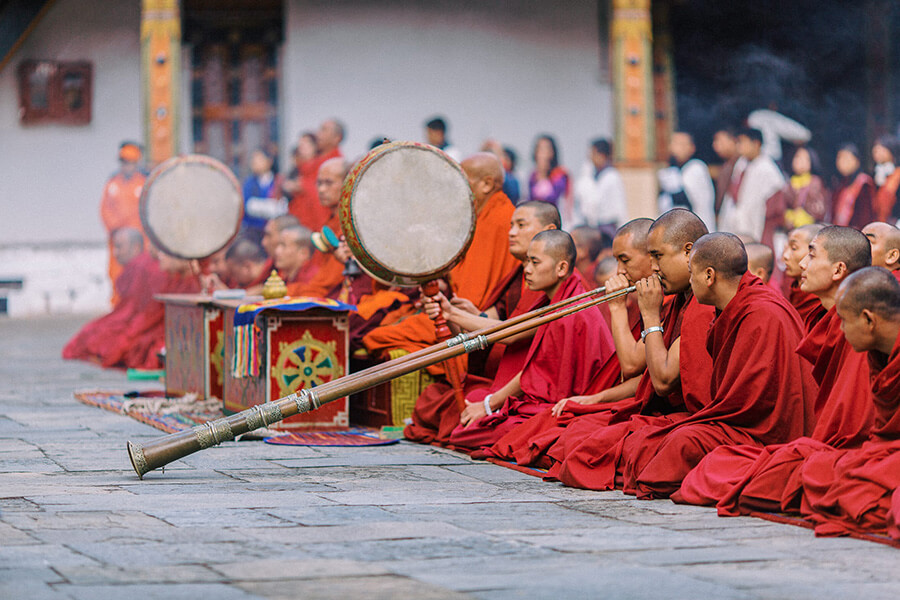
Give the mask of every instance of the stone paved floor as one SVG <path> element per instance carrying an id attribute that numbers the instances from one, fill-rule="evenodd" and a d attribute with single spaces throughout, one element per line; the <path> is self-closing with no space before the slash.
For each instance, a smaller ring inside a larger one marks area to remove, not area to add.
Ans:
<path id="1" fill-rule="evenodd" d="M 600 493 L 568 489 L 448 451 L 406 443 L 380 448 L 303 448 L 241 441 L 199 453 L 139 481 L 129 466 L 124 441 L 154 439 L 160 432 L 132 420 L 74 402 L 73 389 L 133 389 L 122 374 L 58 360 L 60 347 L 84 319 L 71 317 L 0 321 L 0 565 L 0 598 L 192 598 L 417 599 L 606 598 L 827 599 L 900 597 L 900 550 L 852 539 L 817 539 L 808 530 L 749 518 L 721 519 L 710 509 L 677 506 L 667 501 L 642 502 L 616 492 Z"/>

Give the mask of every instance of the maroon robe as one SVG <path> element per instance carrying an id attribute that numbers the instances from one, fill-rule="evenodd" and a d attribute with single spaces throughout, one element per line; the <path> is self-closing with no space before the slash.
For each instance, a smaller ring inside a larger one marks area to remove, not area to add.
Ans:
<path id="1" fill-rule="evenodd" d="M 896 540 L 900 538 L 900 488 L 900 338 L 895 343 L 890 356 L 874 351 L 868 353 L 871 391 L 874 411 L 874 425 L 869 438 L 860 448 L 839 450 L 824 448 L 808 457 L 801 470 L 803 493 L 802 514 L 815 524 L 816 535 L 831 536 L 852 533 L 888 534 Z"/>
<path id="2" fill-rule="evenodd" d="M 466 427 L 459 424 L 450 437 L 450 444 L 455 447 L 475 449 L 492 445 L 508 431 L 562 398 L 585 393 L 589 389 L 592 379 L 614 352 L 614 346 L 611 334 L 597 307 L 591 307 L 540 326 L 531 342 L 521 373 L 520 384 L 522 392 L 519 396 L 508 398 L 502 407 L 492 415 L 487 415 Z M 573 273 L 564 281 L 551 300 L 551 304 L 585 293 L 579 274 Z M 479 390 L 469 395 L 469 400 L 477 402 L 486 397 L 486 391 Z"/>
<path id="3" fill-rule="evenodd" d="M 670 424 L 681 420 L 709 403 L 709 382 L 712 370 L 712 362 L 705 346 L 706 333 L 715 312 L 712 307 L 700 305 L 691 293 L 677 295 L 663 310 L 663 341 L 668 348 L 680 338 L 679 389 L 664 398 L 655 393 L 649 371 L 644 374 L 630 407 L 619 410 L 611 416 L 608 426 L 588 431 L 587 438 L 570 439 L 586 432 L 569 427 L 548 453 L 556 462 L 550 470 L 547 479 L 557 479 L 569 486 L 600 490 L 613 489 L 625 439 L 631 433 L 647 426 Z"/>
<path id="4" fill-rule="evenodd" d="M 807 330 L 811 329 L 811 325 L 818 321 L 824 315 L 826 311 L 817 296 L 812 293 L 801 291 L 799 281 L 795 279 L 790 284 L 788 299 L 791 304 L 797 311 Z"/>
<path id="5" fill-rule="evenodd" d="M 165 308 L 162 302 L 153 299 L 142 312 L 132 319 L 124 333 L 121 343 L 111 347 L 104 357 L 102 363 L 103 367 L 116 367 L 140 369 L 159 369 L 162 365 L 158 355 L 165 348 Z M 180 274 L 164 273 L 165 280 L 158 294 L 187 294 L 200 292 L 200 286 L 196 276 L 192 274 Z"/>
<path id="6" fill-rule="evenodd" d="M 863 172 L 859 172 L 853 179 L 844 178 L 836 190 L 832 200 L 831 222 L 835 225 L 853 227 L 860 230 L 868 224 L 875 221 L 875 210 L 873 204 L 875 193 L 875 185 L 873 179 Z"/>
<path id="7" fill-rule="evenodd" d="M 119 301 L 111 312 L 88 323 L 67 343 L 62 352 L 63 359 L 76 359 L 105 364 L 108 356 L 127 346 L 130 341 L 126 333 L 131 323 L 143 313 L 153 301 L 153 294 L 161 293 L 167 277 L 159 268 L 158 262 L 147 253 L 142 253 L 127 263 L 114 283 Z"/>
<path id="8" fill-rule="evenodd" d="M 591 430 L 608 424 L 609 420 L 616 410 L 627 406 L 634 401 L 629 398 L 618 402 L 587 405 L 569 401 L 559 417 L 554 416 L 549 408 L 535 415 L 500 438 L 488 451 L 486 455 L 507 460 L 513 460 L 520 465 L 532 465 L 549 468 L 553 460 L 545 453 L 555 444 L 566 429 L 577 421 L 589 422 Z M 618 356 L 614 352 L 593 378 L 586 395 L 594 394 L 623 382 Z M 639 339 L 642 326 L 641 316 L 635 301 L 629 304 L 628 316 L 631 331 L 635 340 Z"/>
<path id="9" fill-rule="evenodd" d="M 806 456 L 819 449 L 827 447 L 838 448 L 857 447 L 866 439 L 872 424 L 872 413 L 868 382 L 868 371 L 864 355 L 853 352 L 840 330 L 840 320 L 833 308 L 811 328 L 798 347 L 797 353 L 812 365 L 812 373 L 819 386 L 815 404 L 815 428 L 810 435 L 787 443 L 764 447 L 723 446 L 710 453 L 685 479 L 680 491 L 672 497 L 676 502 L 717 505 L 720 516 L 732 516 L 757 511 L 799 511 L 801 487 L 798 470 Z"/>
<path id="10" fill-rule="evenodd" d="M 809 367 L 794 351 L 803 336 L 803 327 L 797 313 L 784 298 L 752 274 L 744 273 L 735 296 L 716 318 L 708 334 L 707 349 L 713 361 L 712 376 L 709 380 L 711 403 L 676 424 L 653 429 L 646 428 L 629 437 L 623 449 L 623 490 L 643 498 L 666 497 L 679 488 L 683 479 L 709 452 L 720 445 L 745 444 L 759 446 L 791 440 L 810 432 L 813 421 L 813 407 L 816 389 Z"/>
<path id="11" fill-rule="evenodd" d="M 448 444 L 452 432 L 460 423 L 460 412 L 453 389 L 446 382 L 437 382 L 426 387 L 416 401 L 412 416 L 412 423 L 404 428 L 404 437 L 409 440 L 424 443 Z M 512 344 L 506 345 L 498 364 L 493 379 L 478 376 L 468 373 L 464 383 L 464 393 L 466 397 L 477 390 L 486 390 L 484 394 L 498 390 L 521 370 L 530 346 L 530 340 L 521 340 Z M 489 298 L 499 303 L 504 296 L 502 310 L 507 311 L 513 297 L 518 301 L 507 317 L 512 318 L 546 305 L 548 300 L 545 294 L 527 289 L 520 277 L 515 277 L 516 273 L 521 274 L 522 268 L 521 264 L 498 285 Z M 508 289 L 512 286 L 518 286 L 518 293 Z"/>

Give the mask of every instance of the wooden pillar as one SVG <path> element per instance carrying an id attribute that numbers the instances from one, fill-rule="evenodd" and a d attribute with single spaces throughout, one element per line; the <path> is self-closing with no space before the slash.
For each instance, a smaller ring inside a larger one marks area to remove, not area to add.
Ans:
<path id="1" fill-rule="evenodd" d="M 677 112 L 675 98 L 675 86 L 674 63 L 672 52 L 672 35 L 669 23 L 670 2 L 666 1 L 658 1 L 653 4 L 652 12 L 653 28 L 653 75 L 655 119 L 656 161 L 666 161 L 669 155 L 668 146 L 673 132 L 677 127 Z"/>
<path id="2" fill-rule="evenodd" d="M 144 136 L 148 166 L 152 167 L 177 154 L 180 62 L 181 21 L 180 17 L 179 0 L 142 0 L 141 44 L 142 94 Z"/>
<path id="3" fill-rule="evenodd" d="M 630 216 L 656 216 L 656 188 L 654 162 L 657 157 L 653 70 L 653 40 L 651 10 L 651 0 L 612 0 L 611 5 L 610 39 L 615 118 L 615 159 L 625 182 Z"/>

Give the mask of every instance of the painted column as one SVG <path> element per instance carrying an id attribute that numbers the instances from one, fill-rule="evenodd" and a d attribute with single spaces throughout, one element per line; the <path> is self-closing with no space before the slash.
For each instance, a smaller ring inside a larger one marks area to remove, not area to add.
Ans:
<path id="1" fill-rule="evenodd" d="M 656 159 L 656 128 L 654 102 L 651 0 L 613 0 L 611 25 L 612 63 L 616 119 L 615 150 L 617 162 L 624 166 L 636 167 L 647 166 Z"/>
<path id="2" fill-rule="evenodd" d="M 675 86 L 674 63 L 672 52 L 672 35 L 669 23 L 670 3 L 663 1 L 654 3 L 652 12 L 653 30 L 653 67 L 655 135 L 656 139 L 655 158 L 659 161 L 666 161 L 669 155 L 668 146 L 673 132 L 677 126 L 677 113 L 675 99 Z"/>
<path id="3" fill-rule="evenodd" d="M 177 154 L 178 133 L 179 83 L 181 59 L 180 54 L 181 28 L 179 0 L 142 0 L 141 44 L 142 84 L 142 98 L 145 146 L 148 166 L 152 167 Z"/>

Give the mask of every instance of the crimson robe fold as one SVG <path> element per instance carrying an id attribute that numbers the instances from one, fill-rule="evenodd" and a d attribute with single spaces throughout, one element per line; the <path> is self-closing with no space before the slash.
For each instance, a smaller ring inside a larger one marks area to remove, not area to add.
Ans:
<path id="1" fill-rule="evenodd" d="M 862 533 L 888 535 L 900 541 L 900 428 L 900 338 L 895 343 L 890 356 L 874 351 L 868 353 L 874 423 L 869 439 L 859 448 L 840 450 L 825 448 L 810 455 L 802 466 L 800 475 L 803 491 L 801 514 L 814 524 L 817 535 L 828 536 Z"/>
<path id="2" fill-rule="evenodd" d="M 717 506 L 720 516 L 733 516 L 758 511 L 797 512 L 800 508 L 801 487 L 799 470 L 806 457 L 820 449 L 858 447 L 868 436 L 873 421 L 873 413 L 865 355 L 853 351 L 843 336 L 836 311 L 833 307 L 811 329 L 798 346 L 797 353 L 812 365 L 812 374 L 819 386 L 814 405 L 815 426 L 809 437 L 804 437 L 785 443 L 761 447 L 723 446 L 714 450 L 686 477 L 679 492 L 672 497 L 677 502 Z"/>
<path id="3" fill-rule="evenodd" d="M 711 402 L 676 424 L 637 432 L 626 441 L 623 451 L 623 490 L 643 498 L 666 497 L 679 488 L 684 477 L 707 454 L 718 446 L 744 443 L 759 446 L 791 440 L 810 432 L 813 424 L 816 387 L 808 365 L 794 351 L 803 336 L 803 327 L 797 312 L 784 298 L 753 275 L 745 272 L 734 297 L 715 319 L 708 333 L 707 349 L 714 365 L 709 383 Z"/>
<path id="4" fill-rule="evenodd" d="M 679 421 L 709 403 L 709 382 L 712 370 L 712 362 L 705 346 L 706 333 L 715 312 L 711 307 L 700 305 L 689 291 L 678 295 L 662 309 L 663 342 L 669 349 L 676 340 L 680 340 L 679 387 L 665 398 L 655 393 L 649 371 L 643 375 L 632 403 L 618 410 L 610 417 L 608 425 L 593 429 L 569 427 L 547 453 L 556 461 L 549 471 L 547 479 L 558 480 L 569 486 L 600 490 L 613 489 L 625 439 L 631 433 L 647 426 L 660 426 Z"/>
<path id="5" fill-rule="evenodd" d="M 595 375 L 614 352 L 614 346 L 611 334 L 597 307 L 590 307 L 540 326 L 531 342 L 520 376 L 521 395 L 509 398 L 496 414 L 485 416 L 466 427 L 459 425 L 450 435 L 450 444 L 455 447 L 475 449 L 490 446 L 511 429 L 562 398 L 586 393 Z M 562 284 L 550 302 L 559 302 L 585 292 L 578 275 L 573 272 Z M 470 401 L 481 401 L 486 393 L 469 396 Z"/>

